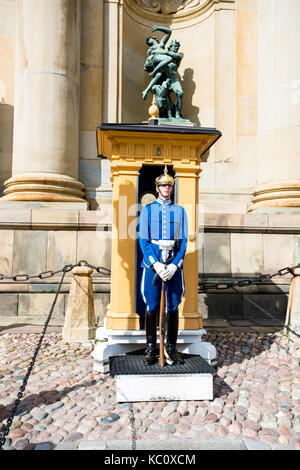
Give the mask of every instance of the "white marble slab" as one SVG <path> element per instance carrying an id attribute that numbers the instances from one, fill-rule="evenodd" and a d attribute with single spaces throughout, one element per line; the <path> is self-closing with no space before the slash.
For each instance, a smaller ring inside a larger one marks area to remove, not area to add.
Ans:
<path id="1" fill-rule="evenodd" d="M 116 400 L 120 402 L 159 401 L 201 400 L 213 400 L 213 374 L 205 373 L 200 374 L 179 374 L 153 375 L 115 375 L 116 391 Z"/>

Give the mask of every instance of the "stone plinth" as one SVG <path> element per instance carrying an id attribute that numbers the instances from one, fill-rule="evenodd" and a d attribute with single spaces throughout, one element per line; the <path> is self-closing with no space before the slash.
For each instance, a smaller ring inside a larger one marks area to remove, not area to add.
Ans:
<path id="1" fill-rule="evenodd" d="M 213 378 L 212 374 L 175 374 L 173 375 L 120 375 L 116 376 L 116 401 L 121 402 L 154 401 L 206 400 L 213 400 Z"/>
<path id="2" fill-rule="evenodd" d="M 73 268 L 72 272 L 74 275 L 71 285 L 67 309 L 64 326 L 62 332 L 63 340 L 71 342 L 84 342 L 95 338 L 96 329 L 95 324 L 95 317 L 92 280 L 90 276 L 93 270 L 87 267 L 80 266 Z"/>

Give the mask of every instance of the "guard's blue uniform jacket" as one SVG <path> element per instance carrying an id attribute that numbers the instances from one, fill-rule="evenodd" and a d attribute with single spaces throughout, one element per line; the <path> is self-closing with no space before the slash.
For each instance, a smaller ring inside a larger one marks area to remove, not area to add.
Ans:
<path id="1" fill-rule="evenodd" d="M 186 213 L 185 209 L 178 205 L 173 204 L 171 200 L 165 201 L 158 197 L 154 202 L 143 207 L 141 212 L 140 221 L 139 240 L 143 255 L 142 268 L 149 268 L 157 261 L 161 262 L 161 251 L 158 245 L 152 242 L 160 240 L 176 240 L 174 251 L 174 258 L 167 261 L 167 264 L 174 263 L 179 269 L 183 269 L 183 262 L 186 250 L 187 240 L 187 233 L 188 227 Z"/>
<path id="2" fill-rule="evenodd" d="M 162 253 L 157 242 L 160 240 L 176 240 L 174 248 L 170 253 L 166 264 L 174 263 L 178 269 L 170 280 L 165 282 L 166 296 L 166 303 L 168 312 L 176 311 L 183 298 L 185 288 L 183 274 L 183 262 L 186 250 L 188 229 L 187 218 L 185 209 L 178 205 L 173 204 L 170 199 L 167 202 L 158 197 L 154 202 L 143 207 L 141 213 L 140 219 L 139 238 L 141 249 L 143 253 L 143 260 L 141 265 L 143 272 L 141 282 L 141 293 L 147 309 L 149 313 L 156 313 L 159 311 L 161 287 L 161 279 L 156 273 L 152 266 L 157 261 L 162 262 Z"/>

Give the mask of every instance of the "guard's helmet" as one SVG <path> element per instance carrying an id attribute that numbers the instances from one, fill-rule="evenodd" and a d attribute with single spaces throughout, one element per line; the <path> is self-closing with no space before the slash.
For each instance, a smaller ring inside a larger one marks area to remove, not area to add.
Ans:
<path id="1" fill-rule="evenodd" d="M 175 185 L 175 181 L 173 177 L 172 176 L 168 174 L 167 166 L 165 166 L 164 173 L 156 178 L 155 181 L 157 186 L 162 185 L 170 185 L 174 186 Z"/>

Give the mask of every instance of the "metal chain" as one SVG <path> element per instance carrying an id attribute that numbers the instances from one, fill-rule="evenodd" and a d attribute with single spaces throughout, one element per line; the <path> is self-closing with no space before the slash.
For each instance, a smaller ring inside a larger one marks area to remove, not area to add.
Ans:
<path id="1" fill-rule="evenodd" d="M 292 273 L 293 269 L 300 267 L 300 262 L 297 265 L 291 268 L 287 267 L 281 269 L 272 275 L 268 274 L 262 275 L 256 278 L 250 278 L 244 279 L 234 282 L 225 282 L 209 283 L 204 282 L 199 284 L 198 291 L 200 292 L 208 289 L 225 290 L 230 288 L 239 287 L 243 287 L 251 285 L 256 285 L 261 283 L 264 281 L 269 280 L 276 276 L 283 276 L 289 273 Z"/>
<path id="2" fill-rule="evenodd" d="M 243 294 L 247 300 L 261 311 L 274 320 L 281 324 L 282 323 L 279 319 L 275 317 L 264 309 L 264 308 L 259 305 L 254 301 L 246 294 Z M 284 328 L 286 329 L 298 337 L 300 337 L 300 335 L 292 329 L 287 325 L 285 323 Z M 242 292 L 239 292 L 234 286 L 233 288 L 236 292 L 240 294 Z"/>
<path id="3" fill-rule="evenodd" d="M 108 268 L 101 267 L 97 267 L 88 263 L 88 262 L 84 260 L 79 260 L 76 264 L 72 264 L 66 265 L 61 269 L 56 271 L 48 270 L 35 275 L 22 274 L 18 274 L 13 276 L 7 276 L 0 273 L 0 280 L 8 280 L 18 282 L 22 282 L 27 281 L 31 279 L 47 279 L 59 274 L 64 273 L 71 271 L 74 267 L 83 266 L 89 267 L 101 274 L 109 276 L 111 273 Z"/>
<path id="4" fill-rule="evenodd" d="M 234 289 L 238 294 L 242 293 L 235 288 L 238 287 L 244 287 L 250 285 L 255 285 L 260 283 L 266 280 L 269 280 L 276 276 L 281 276 L 285 275 L 289 273 L 293 273 L 293 270 L 300 267 L 300 263 L 291 268 L 287 267 L 281 269 L 272 275 L 268 274 L 263 275 L 257 278 L 253 278 L 245 279 L 235 282 L 226 283 L 202 283 L 202 289 L 200 286 L 198 290 L 199 292 L 210 289 L 222 290 L 229 289 Z M 282 322 L 275 317 L 260 306 L 250 298 L 247 294 L 243 293 L 243 294 L 247 300 L 261 311 L 267 314 L 271 318 L 281 324 Z M 296 336 L 300 338 L 300 335 L 292 329 L 285 323 L 284 328 L 289 331 Z"/>
<path id="5" fill-rule="evenodd" d="M 109 275 L 111 270 L 100 267 L 96 267 L 88 263 L 84 260 L 80 260 L 76 265 L 66 265 L 58 271 L 47 271 L 34 276 L 22 275 L 17 275 L 12 277 L 0 275 L 0 279 L 9 279 L 17 282 L 36 278 L 44 279 L 55 275 L 59 273 L 62 273 L 58 288 L 54 299 L 37 345 L 19 391 L 11 412 L 8 418 L 5 426 L 1 433 L 0 444 L 0 449 L 1 451 L 5 442 L 18 407 L 22 398 L 24 392 L 30 375 L 34 365 L 50 320 L 60 292 L 66 273 L 70 271 L 75 267 L 80 266 L 86 266 L 91 268 L 102 274 Z"/>
<path id="6" fill-rule="evenodd" d="M 62 286 L 65 275 L 67 271 L 67 265 L 65 270 L 63 267 L 63 272 L 57 291 L 44 326 L 39 340 L 30 363 L 15 401 L 10 415 L 7 420 L 6 425 L 4 429 L 1 434 L 0 445 L 0 451 L 5 443 L 7 434 L 8 434 L 15 415 L 26 387 L 28 380 L 32 370 L 35 363 L 36 358 L 40 349 L 47 327 L 52 315 L 56 302 Z"/>

